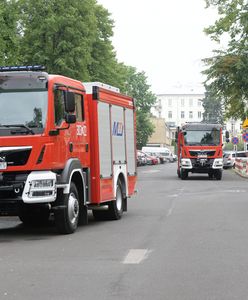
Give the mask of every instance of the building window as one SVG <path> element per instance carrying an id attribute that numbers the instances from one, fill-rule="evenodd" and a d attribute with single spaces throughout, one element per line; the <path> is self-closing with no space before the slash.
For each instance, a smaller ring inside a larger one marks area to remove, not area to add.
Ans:
<path id="1" fill-rule="evenodd" d="M 202 100 L 198 100 L 198 106 L 202 106 Z"/>
<path id="2" fill-rule="evenodd" d="M 168 118 L 171 119 L 172 117 L 172 111 L 168 111 Z"/>
<path id="3" fill-rule="evenodd" d="M 193 117 L 193 111 L 189 111 L 189 118 L 192 119 Z"/>
<path id="4" fill-rule="evenodd" d="M 168 106 L 172 106 L 172 99 L 168 99 Z"/>
<path id="5" fill-rule="evenodd" d="M 193 99 L 191 97 L 189 100 L 189 106 L 193 106 Z"/>
<path id="6" fill-rule="evenodd" d="M 181 119 L 184 119 L 185 117 L 185 112 L 183 111 L 181 111 Z"/>
<path id="7" fill-rule="evenodd" d="M 181 105 L 183 108 L 185 103 L 184 99 L 181 99 Z"/>
<path id="8" fill-rule="evenodd" d="M 200 119 L 202 116 L 201 111 L 198 111 L 198 118 Z"/>

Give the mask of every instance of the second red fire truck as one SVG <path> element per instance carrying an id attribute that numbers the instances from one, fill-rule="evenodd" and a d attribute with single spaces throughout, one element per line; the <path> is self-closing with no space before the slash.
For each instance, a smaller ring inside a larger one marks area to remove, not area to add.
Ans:
<path id="1" fill-rule="evenodd" d="M 118 89 L 99 83 L 85 83 L 58 75 L 49 75 L 39 66 L 27 66 L 22 67 L 0 67 L 0 215 L 17 215 L 24 224 L 34 225 L 46 222 L 52 214 L 57 228 L 60 233 L 73 233 L 79 224 L 86 224 L 88 220 L 88 209 L 92 210 L 95 219 L 119 219 L 127 208 L 127 198 L 134 194 L 137 174 L 136 163 L 135 107 L 133 99 L 119 93 Z"/>
<path id="2" fill-rule="evenodd" d="M 220 124 L 191 123 L 187 123 L 180 128 L 178 128 L 177 137 L 178 161 L 177 173 L 179 178 L 183 180 L 187 178 L 189 173 L 204 173 L 208 174 L 210 178 L 215 178 L 218 180 L 222 179 L 223 160 L 222 141 L 222 128 Z"/>

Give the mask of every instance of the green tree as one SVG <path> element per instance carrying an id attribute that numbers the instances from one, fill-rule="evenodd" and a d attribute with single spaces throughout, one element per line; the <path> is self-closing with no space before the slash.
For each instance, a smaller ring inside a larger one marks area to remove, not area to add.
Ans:
<path id="1" fill-rule="evenodd" d="M 71 1 L 65 0 L 0 0 L 0 23 L 1 27 L 0 46 L 0 59 L 2 65 L 11 64 L 38 64 L 45 65 L 48 73 L 60 74 L 83 81 L 101 81 L 119 87 L 122 92 L 131 96 L 136 99 L 137 111 L 137 143 L 139 147 L 145 145 L 153 130 L 153 126 L 150 120 L 150 108 L 155 102 L 155 96 L 151 92 L 144 72 L 139 72 L 134 68 L 118 62 L 111 40 L 114 23 L 108 11 L 94 0 L 75 0 Z"/>
<path id="2" fill-rule="evenodd" d="M 118 75 L 117 68 L 118 64 L 112 43 L 111 38 L 113 35 L 113 21 L 110 17 L 110 13 L 104 8 L 100 5 L 96 5 L 95 12 L 97 23 L 97 33 L 95 36 L 94 41 L 92 45 L 91 54 L 92 59 L 90 65 L 88 66 L 90 75 L 92 81 L 97 81 L 106 82 L 111 85 L 117 86 L 121 85 L 118 79 Z"/>
<path id="3" fill-rule="evenodd" d="M 138 72 L 135 68 L 131 67 L 127 67 L 127 76 L 124 89 L 123 91 L 134 98 L 136 102 L 137 122 L 137 147 L 140 148 L 146 145 L 149 137 L 153 132 L 154 128 L 152 123 L 150 119 L 150 110 L 152 106 L 156 100 L 156 96 L 150 91 L 150 87 L 147 82 L 147 78 L 144 72 Z"/>
<path id="4" fill-rule="evenodd" d="M 204 60 L 208 68 L 203 72 L 208 75 L 206 83 L 210 86 L 211 91 L 219 98 L 223 99 L 227 118 L 228 117 L 243 118 L 248 115 L 247 105 L 248 97 L 248 5 L 246 0 L 227 0 L 223 1 L 215 0 L 206 0 L 207 7 L 213 6 L 217 7 L 220 18 L 216 21 L 214 25 L 208 27 L 204 31 L 214 40 L 220 43 L 223 36 L 228 37 L 227 46 L 225 50 L 214 50 L 215 55 L 212 57 Z"/>
<path id="5" fill-rule="evenodd" d="M 49 73 L 55 73 L 86 81 L 90 79 L 88 68 L 92 61 L 91 53 L 93 43 L 97 34 L 97 21 L 95 13 L 96 0 L 86 0 L 82 1 L 78 0 L 69 1 L 65 0 L 20 0 L 19 3 L 22 14 L 20 17 L 20 22 L 23 34 L 21 42 L 21 52 L 24 64 L 42 64 L 46 66 Z"/>
<path id="6" fill-rule="evenodd" d="M 205 96 L 203 100 L 204 113 L 203 114 L 203 122 L 210 123 L 217 123 L 222 124 L 224 123 L 223 116 L 223 109 L 221 101 L 222 100 L 216 97 L 216 96 L 211 90 L 208 86 L 204 87 L 206 88 Z"/>
<path id="7" fill-rule="evenodd" d="M 1 30 L 0 39 L 0 66 L 11 65 L 15 65 L 19 63 L 19 54 L 18 56 L 19 48 L 19 43 L 20 39 L 18 23 L 19 17 L 18 11 L 18 7 L 16 1 L 12 0 L 0 0 L 0 26 Z"/>

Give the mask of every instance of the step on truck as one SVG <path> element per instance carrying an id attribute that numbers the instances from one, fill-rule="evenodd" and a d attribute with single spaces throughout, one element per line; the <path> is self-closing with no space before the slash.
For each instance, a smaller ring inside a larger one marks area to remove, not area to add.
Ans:
<path id="1" fill-rule="evenodd" d="M 92 210 L 93 217 L 98 220 L 108 219 L 115 220 L 122 218 L 123 212 L 127 210 L 127 199 L 134 194 L 137 176 L 136 158 L 135 107 L 133 98 L 120 94 L 119 89 L 100 83 L 85 83 L 66 77 L 58 75 L 48 75 L 41 66 L 22 66 L 18 67 L 0 67 L 0 216 L 18 216 L 23 223 L 30 226 L 44 224 L 49 220 L 53 220 L 59 232 L 65 234 L 73 233 L 79 224 L 88 224 L 88 210 Z"/>
<path id="2" fill-rule="evenodd" d="M 185 123 L 180 129 L 179 126 L 176 135 L 178 157 L 177 176 L 183 180 L 187 178 L 189 173 L 204 173 L 208 174 L 209 178 L 215 178 L 218 180 L 222 179 L 223 162 L 222 139 L 222 128 L 220 124 L 189 123 Z"/>

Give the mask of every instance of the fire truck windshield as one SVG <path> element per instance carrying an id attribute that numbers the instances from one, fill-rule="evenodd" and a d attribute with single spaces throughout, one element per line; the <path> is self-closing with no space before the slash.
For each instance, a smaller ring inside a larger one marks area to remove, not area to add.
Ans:
<path id="1" fill-rule="evenodd" d="M 184 141 L 185 145 L 214 145 L 212 146 L 221 144 L 220 143 L 220 130 L 219 130 L 215 128 L 211 130 L 188 130 L 184 132 Z"/>
<path id="2" fill-rule="evenodd" d="M 14 91 L 9 90 L 7 91 L 0 92 L 0 135 L 19 134 L 28 134 L 31 132 L 36 133 L 42 133 L 44 130 L 47 114 L 47 91 L 32 90 Z M 30 131 L 30 127 L 32 130 Z"/>

